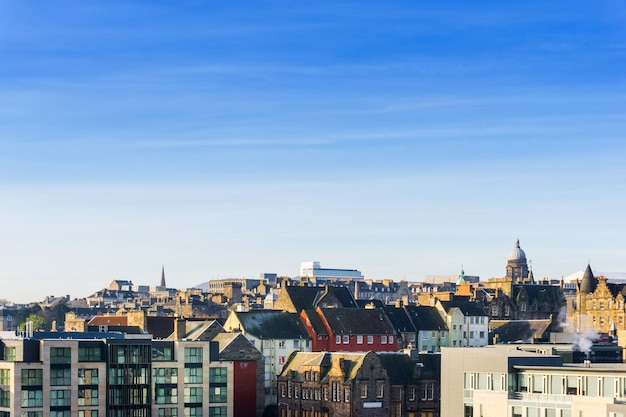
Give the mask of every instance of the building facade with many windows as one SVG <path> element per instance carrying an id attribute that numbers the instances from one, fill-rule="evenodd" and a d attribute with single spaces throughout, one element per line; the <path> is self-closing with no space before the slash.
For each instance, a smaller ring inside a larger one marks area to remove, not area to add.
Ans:
<path id="1" fill-rule="evenodd" d="M 441 415 L 452 417 L 459 416 L 470 417 L 474 416 L 491 417 L 509 416 L 514 417 L 620 417 L 626 415 L 626 365 L 589 363 L 579 364 L 564 364 L 560 356 L 553 355 L 549 348 L 544 351 L 530 352 L 520 350 L 513 346 L 498 345 L 477 349 L 443 349 L 441 372 Z"/>
<path id="2" fill-rule="evenodd" d="M 278 376 L 278 417 L 332 417 L 355 416 L 383 417 L 418 417 L 420 389 L 418 367 L 407 354 L 366 352 L 356 353 L 342 352 L 294 352 Z"/>
<path id="3" fill-rule="evenodd" d="M 261 414 L 256 407 L 256 357 L 222 360 L 221 352 L 227 350 L 230 340 L 225 343 L 210 341 L 175 341 L 153 340 L 148 337 L 125 338 L 122 334 L 73 332 L 39 339 L 14 337 L 0 339 L 0 417 L 132 417 L 169 416 L 240 417 Z"/>

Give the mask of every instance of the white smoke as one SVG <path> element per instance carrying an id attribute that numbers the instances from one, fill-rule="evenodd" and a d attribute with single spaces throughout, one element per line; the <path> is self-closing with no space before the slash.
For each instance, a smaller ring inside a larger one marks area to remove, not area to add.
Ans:
<path id="1" fill-rule="evenodd" d="M 600 335 L 596 330 L 592 324 L 591 316 L 583 315 L 578 315 L 575 320 L 567 315 L 567 310 L 564 306 L 559 312 L 557 319 L 564 333 L 569 333 L 572 337 L 573 349 L 579 351 L 587 355 L 590 353 L 593 343 L 599 339 Z"/>

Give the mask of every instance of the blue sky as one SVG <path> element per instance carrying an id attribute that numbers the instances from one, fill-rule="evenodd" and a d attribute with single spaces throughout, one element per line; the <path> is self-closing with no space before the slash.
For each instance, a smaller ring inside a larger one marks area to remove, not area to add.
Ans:
<path id="1" fill-rule="evenodd" d="M 23 303 L 60 293 L 82 298 L 118 278 L 156 285 L 164 264 L 169 286 L 188 287 L 216 277 L 257 277 L 262 271 L 296 276 L 301 261 L 319 260 L 324 267 L 359 268 L 367 277 L 421 280 L 427 275 L 457 274 L 463 264 L 466 273 L 486 278 L 503 275 L 508 254 L 518 235 L 538 277 L 556 278 L 584 269 L 588 260 L 597 271 L 626 271 L 626 166 L 626 3 L 602 0 L 594 2 L 341 2 L 49 2 L 36 4 L 0 0 L 0 297 Z"/>

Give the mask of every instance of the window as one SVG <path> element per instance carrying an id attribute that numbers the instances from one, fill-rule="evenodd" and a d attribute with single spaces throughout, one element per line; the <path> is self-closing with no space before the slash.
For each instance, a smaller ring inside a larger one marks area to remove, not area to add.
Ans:
<path id="1" fill-rule="evenodd" d="M 78 413 L 78 417 L 98 417 L 98 410 L 79 410 Z"/>
<path id="2" fill-rule="evenodd" d="M 185 387 L 184 390 L 184 402 L 187 403 L 202 403 L 202 387 Z"/>
<path id="3" fill-rule="evenodd" d="M 359 386 L 360 394 L 360 398 L 364 399 L 368 397 L 368 383 L 366 382 L 361 382 Z"/>
<path id="4" fill-rule="evenodd" d="M 283 340 L 281 340 L 280 342 L 279 340 L 278 347 L 281 348 L 285 348 L 286 345 L 284 344 L 287 343 Z"/>
<path id="5" fill-rule="evenodd" d="M 280 389 L 281 397 L 284 398 L 286 394 L 286 389 L 285 384 L 280 384 Z"/>
<path id="6" fill-rule="evenodd" d="M 433 400 L 434 398 L 434 382 L 433 384 L 432 382 L 427 384 L 427 399 L 429 400 Z"/>
<path id="7" fill-rule="evenodd" d="M 196 347 L 185 347 L 184 354 L 184 362 L 187 363 L 202 363 L 202 348 Z"/>
<path id="8" fill-rule="evenodd" d="M 98 390 L 96 389 L 78 388 L 78 406 L 93 406 L 98 405 Z"/>
<path id="9" fill-rule="evenodd" d="M 344 402 L 349 403 L 351 398 L 351 393 L 350 388 L 345 388 L 344 391 Z"/>
<path id="10" fill-rule="evenodd" d="M 21 405 L 23 408 L 36 407 L 42 407 L 43 403 L 43 390 L 22 390 L 21 395 Z"/>
<path id="11" fill-rule="evenodd" d="M 363 344 L 363 337 L 362 335 L 358 335 L 357 338 L 357 344 Z"/>
<path id="12" fill-rule="evenodd" d="M 172 347 L 168 346 L 158 346 L 153 345 L 151 352 L 152 361 L 168 361 L 173 360 L 173 351 Z M 162 410 L 170 410 L 168 407 Z"/>
<path id="13" fill-rule="evenodd" d="M 21 416 L 22 417 L 43 417 L 43 412 L 41 411 L 22 411 Z"/>
<path id="14" fill-rule="evenodd" d="M 210 382 L 213 383 L 226 383 L 227 381 L 227 368 L 223 367 L 216 367 L 214 368 L 210 368 L 209 371 Z"/>
<path id="15" fill-rule="evenodd" d="M 340 335 L 336 335 L 336 344 L 341 344 L 341 337 Z"/>
<path id="16" fill-rule="evenodd" d="M 178 391 L 177 387 L 156 385 L 154 390 L 155 394 L 155 404 L 174 404 L 178 402 Z"/>
<path id="17" fill-rule="evenodd" d="M 71 349 L 68 347 L 50 347 L 50 364 L 67 364 L 71 363 Z"/>
<path id="18" fill-rule="evenodd" d="M 416 391 L 415 387 L 410 387 L 408 390 L 408 401 L 415 401 L 415 395 Z"/>
<path id="19" fill-rule="evenodd" d="M 176 408 L 159 408 L 158 411 L 158 416 L 161 417 L 174 417 L 178 416 L 178 409 Z"/>
<path id="20" fill-rule="evenodd" d="M 185 368 L 184 371 L 184 383 L 195 384 L 197 384 L 202 383 L 203 372 L 202 368 Z"/>
<path id="21" fill-rule="evenodd" d="M 394 342 L 394 336 L 390 335 L 388 338 L 389 344 L 393 344 Z"/>
<path id="22" fill-rule="evenodd" d="M 470 338 L 474 338 L 474 331 L 470 331 Z"/>
<path id="23" fill-rule="evenodd" d="M 285 362 L 285 356 L 279 356 L 278 360 L 278 364 L 284 364 Z"/>
<path id="24" fill-rule="evenodd" d="M 54 368 L 50 370 L 50 385 L 54 386 L 58 386 L 62 385 L 65 386 L 70 385 L 71 374 L 71 369 L 67 368 L 59 369 Z"/>
<path id="25" fill-rule="evenodd" d="M 381 344 L 386 344 L 387 342 L 387 336 L 383 335 L 382 337 L 381 335 Z"/>
<path id="26" fill-rule="evenodd" d="M 338 382 L 332 382 L 332 401 L 336 402 L 341 401 L 341 384 Z"/>
<path id="27" fill-rule="evenodd" d="M 202 416 L 202 407 L 185 407 L 184 410 L 184 416 L 187 417 L 191 417 Z"/>
<path id="28" fill-rule="evenodd" d="M 216 386 L 210 386 L 209 389 L 209 402 L 212 403 L 223 403 L 227 402 L 227 396 L 226 387 Z"/>
<path id="29" fill-rule="evenodd" d="M 0 369 L 0 387 L 2 386 L 6 386 L 11 385 L 11 370 L 9 369 Z"/>
<path id="30" fill-rule="evenodd" d="M 301 341 L 297 340 L 293 340 L 293 348 L 295 349 L 299 349 L 300 344 L 299 342 Z"/>
<path id="31" fill-rule="evenodd" d="M 349 336 L 345 335 L 343 337 L 343 344 L 349 344 Z"/>
<path id="32" fill-rule="evenodd" d="M 10 407 L 11 397 L 12 399 L 11 393 L 9 388 L 0 388 L 0 407 Z"/>
<path id="33" fill-rule="evenodd" d="M 382 381 L 377 381 L 376 384 L 376 397 L 379 398 L 383 398 L 384 396 L 384 382 Z"/>
<path id="34" fill-rule="evenodd" d="M 16 347 L 5 347 L 4 350 L 4 360 L 7 361 L 15 361 L 16 359 Z"/>
<path id="35" fill-rule="evenodd" d="M 42 369 L 22 369 L 21 372 L 22 386 L 42 386 Z"/>
<path id="36" fill-rule="evenodd" d="M 71 390 L 50 390 L 50 407 L 59 406 L 67 406 L 71 405 Z"/>
<path id="37" fill-rule="evenodd" d="M 479 336 L 481 339 L 485 337 L 485 333 L 484 331 L 480 331 Z"/>
<path id="38" fill-rule="evenodd" d="M 227 414 L 227 407 L 210 407 L 209 410 L 209 417 L 215 417 L 226 416 Z"/>
<path id="39" fill-rule="evenodd" d="M 71 417 L 70 410 L 51 410 L 49 416 L 50 417 Z"/>
<path id="40" fill-rule="evenodd" d="M 157 384 L 173 384 L 177 383 L 178 378 L 177 377 L 178 368 L 153 368 L 153 382 Z M 185 373 L 189 369 L 199 369 L 197 368 L 185 368 Z"/>
<path id="41" fill-rule="evenodd" d="M 102 350 L 100 346 L 79 346 L 78 359 L 85 362 L 92 361 L 102 361 Z"/>

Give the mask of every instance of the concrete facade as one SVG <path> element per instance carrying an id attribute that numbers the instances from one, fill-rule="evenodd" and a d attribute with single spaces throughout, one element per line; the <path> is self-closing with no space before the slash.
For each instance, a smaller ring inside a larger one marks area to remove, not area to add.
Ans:
<path id="1" fill-rule="evenodd" d="M 617 417 L 626 413 L 626 364 L 563 364 L 561 357 L 552 354 L 551 350 L 532 352 L 522 351 L 513 346 L 492 346 L 478 349 L 465 348 L 461 349 L 448 348 L 442 350 L 441 383 L 441 417 L 499 417 L 503 416 L 520 417 Z"/>

